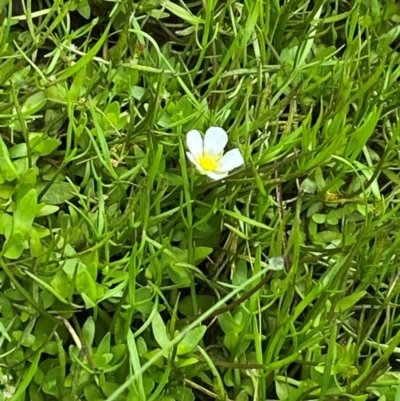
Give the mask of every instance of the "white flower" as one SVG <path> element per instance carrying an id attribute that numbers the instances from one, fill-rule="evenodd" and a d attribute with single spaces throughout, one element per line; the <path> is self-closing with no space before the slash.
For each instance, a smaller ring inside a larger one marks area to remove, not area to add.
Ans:
<path id="1" fill-rule="evenodd" d="M 4 400 L 8 400 L 12 398 L 16 390 L 17 389 L 13 386 L 8 386 L 8 388 L 4 389 L 3 394 Z"/>
<path id="2" fill-rule="evenodd" d="M 228 140 L 227 133 L 222 128 L 216 127 L 211 127 L 205 132 L 204 141 L 200 133 L 196 130 L 188 131 L 186 140 L 189 151 L 187 155 L 190 161 L 194 164 L 201 174 L 206 175 L 212 179 L 217 180 L 225 178 L 230 171 L 244 164 L 244 160 L 238 148 L 228 151 L 224 156 L 223 152 Z"/>

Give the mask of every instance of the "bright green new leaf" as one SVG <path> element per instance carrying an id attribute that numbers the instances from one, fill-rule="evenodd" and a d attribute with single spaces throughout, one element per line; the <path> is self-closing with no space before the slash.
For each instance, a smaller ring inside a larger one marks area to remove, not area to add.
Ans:
<path id="1" fill-rule="evenodd" d="M 7 258 L 16 259 L 23 253 L 23 244 L 29 233 L 36 215 L 37 205 L 37 193 L 35 189 L 31 189 L 26 193 L 24 193 L 25 188 L 30 185 L 27 182 L 25 186 L 22 185 L 17 195 L 17 198 L 13 215 L 13 219 L 11 236 L 5 245 L 6 250 L 5 255 Z"/>
<path id="2" fill-rule="evenodd" d="M 194 251 L 194 261 L 196 265 L 209 256 L 213 251 L 213 249 L 209 247 L 196 247 Z"/>
<path id="3" fill-rule="evenodd" d="M 21 179 L 17 188 L 16 201 L 17 204 L 21 201 L 24 196 L 31 190 L 35 188 L 37 178 L 35 169 L 31 168 L 32 169 L 28 169 L 22 176 Z"/>
<path id="4" fill-rule="evenodd" d="M 111 338 L 111 334 L 109 331 L 102 339 L 96 351 L 97 353 L 102 354 L 109 353 L 111 348 L 110 344 Z"/>
<path id="5" fill-rule="evenodd" d="M 59 139 L 53 138 L 46 138 L 38 143 L 34 148 L 33 146 L 32 152 L 40 155 L 41 156 L 46 156 L 52 153 L 58 148 L 61 143 Z"/>
<path id="6" fill-rule="evenodd" d="M 55 213 L 60 209 L 58 206 L 52 205 L 46 205 L 42 203 L 40 204 L 39 204 L 37 208 L 36 217 L 41 217 L 50 215 Z"/>
<path id="7" fill-rule="evenodd" d="M 19 175 L 12 162 L 10 156 L 9 151 L 3 140 L 1 136 L 0 137 L 0 172 L 5 179 L 7 181 L 11 181 L 18 177 L 19 177 Z"/>
<path id="8" fill-rule="evenodd" d="M 160 314 L 157 312 L 154 316 L 153 320 L 152 321 L 152 329 L 154 337 L 161 348 L 165 348 L 169 346 L 170 342 L 170 340 L 167 334 L 167 330 L 164 322 Z"/>
<path id="9" fill-rule="evenodd" d="M 28 232 L 32 226 L 36 214 L 37 206 L 37 193 L 35 189 L 31 189 L 17 202 L 15 211 L 13 215 L 13 234 L 17 233 L 21 234 L 24 239 Z"/>
<path id="10" fill-rule="evenodd" d="M 344 297 L 338 301 L 335 307 L 335 312 L 341 312 L 345 311 L 349 309 L 356 304 L 359 300 L 365 296 L 366 292 L 367 291 L 359 291 Z"/>
<path id="11" fill-rule="evenodd" d="M 183 355 L 188 353 L 192 351 L 202 339 L 207 329 L 206 326 L 200 326 L 195 328 L 186 334 L 182 340 L 178 345 L 177 352 L 178 355 Z"/>
<path id="12" fill-rule="evenodd" d="M 364 123 L 353 132 L 351 133 L 349 141 L 346 147 L 345 155 L 352 161 L 356 159 L 372 134 L 379 120 L 381 112 L 381 108 L 375 108 L 368 116 Z"/>
<path id="13" fill-rule="evenodd" d="M 318 224 L 324 224 L 326 220 L 326 215 L 318 213 L 315 213 L 312 217 L 313 221 Z"/>
<path id="14" fill-rule="evenodd" d="M 30 231 L 29 249 L 32 257 L 40 257 L 43 253 L 43 249 L 38 232 L 37 231 L 33 226 Z"/>
<path id="15" fill-rule="evenodd" d="M 27 116 L 35 114 L 43 108 L 47 101 L 46 97 L 44 92 L 38 92 L 27 99 L 21 108 L 22 113 Z"/>
<path id="16" fill-rule="evenodd" d="M 0 235 L 4 235 L 7 238 L 11 236 L 12 226 L 12 216 L 9 214 L 2 211 L 0 211 Z"/>
<path id="17" fill-rule="evenodd" d="M 90 274 L 88 270 L 82 270 L 78 275 L 76 283 L 77 289 L 82 293 L 86 294 L 86 295 L 92 302 L 96 302 L 97 296 L 96 286 L 95 282 Z"/>
<path id="18" fill-rule="evenodd" d="M 178 17 L 194 25 L 197 25 L 203 22 L 200 18 L 194 15 L 187 10 L 180 6 L 169 0 L 160 0 L 161 5 L 167 9 L 169 11 Z"/>

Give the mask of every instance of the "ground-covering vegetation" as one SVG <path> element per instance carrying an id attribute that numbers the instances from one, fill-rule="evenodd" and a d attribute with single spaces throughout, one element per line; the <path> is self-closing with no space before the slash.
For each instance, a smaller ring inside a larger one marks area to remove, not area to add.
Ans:
<path id="1" fill-rule="evenodd" d="M 399 134 L 400 6 L 396 0 L 109 0 L 0 0 L 0 400 L 122 401 L 267 400 L 400 400 L 399 268 L 400 218 Z M 245 162 L 220 181 L 201 174 L 187 158 L 186 134 L 194 128 L 204 134 L 209 127 L 222 127 L 229 135 L 227 150 L 238 148 Z"/>

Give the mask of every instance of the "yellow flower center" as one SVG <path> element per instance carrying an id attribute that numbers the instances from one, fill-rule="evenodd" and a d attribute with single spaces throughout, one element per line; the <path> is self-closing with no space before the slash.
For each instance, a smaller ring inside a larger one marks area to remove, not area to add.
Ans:
<path id="1" fill-rule="evenodd" d="M 206 171 L 213 171 L 216 169 L 217 165 L 217 159 L 213 156 L 207 155 L 205 154 L 198 159 L 198 162 L 202 168 Z"/>

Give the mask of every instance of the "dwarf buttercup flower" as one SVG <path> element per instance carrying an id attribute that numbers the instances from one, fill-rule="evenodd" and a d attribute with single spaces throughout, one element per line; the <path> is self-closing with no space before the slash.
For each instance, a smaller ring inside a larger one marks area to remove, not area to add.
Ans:
<path id="1" fill-rule="evenodd" d="M 206 132 L 203 139 L 199 131 L 195 130 L 188 131 L 186 140 L 188 149 L 187 155 L 190 161 L 194 164 L 201 174 L 206 175 L 214 180 L 219 180 L 225 178 L 230 171 L 244 164 L 244 160 L 238 148 L 236 148 L 229 151 L 224 154 L 224 149 L 228 141 L 228 135 L 224 129 L 217 127 L 210 127 Z"/>

